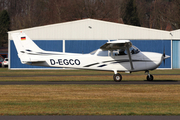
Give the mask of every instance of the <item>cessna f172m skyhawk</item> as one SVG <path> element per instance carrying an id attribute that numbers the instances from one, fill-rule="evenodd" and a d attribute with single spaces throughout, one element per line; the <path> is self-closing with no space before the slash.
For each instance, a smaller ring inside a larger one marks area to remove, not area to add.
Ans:
<path id="1" fill-rule="evenodd" d="M 94 51 L 88 54 L 83 54 L 67 53 L 59 52 L 45 51 L 38 47 L 26 34 L 21 32 L 22 33 L 16 33 L 12 34 L 12 37 L 17 50 L 18 56 L 23 64 L 33 65 L 38 66 L 45 66 L 54 67 L 69 68 L 84 69 L 99 70 L 114 71 L 114 81 L 119 82 L 123 79 L 122 78 L 121 74 L 117 73 L 118 71 L 125 72 L 129 73 L 139 71 L 145 71 L 147 74 L 147 78 L 148 82 L 153 80 L 153 75 L 149 74 L 149 70 L 153 70 L 157 68 L 162 62 L 164 60 L 170 56 L 166 55 L 165 56 L 165 51 L 163 54 L 151 52 L 141 52 L 137 47 L 133 46 L 131 42 L 128 40 L 124 40 L 110 41 L 101 46 L 100 49 Z"/>

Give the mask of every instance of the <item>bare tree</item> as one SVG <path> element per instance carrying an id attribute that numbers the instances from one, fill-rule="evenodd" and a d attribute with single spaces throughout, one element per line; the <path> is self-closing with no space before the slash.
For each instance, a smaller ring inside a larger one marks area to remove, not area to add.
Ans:
<path id="1" fill-rule="evenodd" d="M 168 10 L 169 24 L 170 22 L 173 26 L 174 27 L 176 28 L 174 29 L 179 29 L 180 27 L 180 1 L 178 0 L 173 0 L 171 4 L 170 9 Z"/>
<path id="2" fill-rule="evenodd" d="M 44 25 L 69 21 L 87 18 L 99 19 L 104 20 L 115 22 L 119 22 L 123 23 L 122 16 L 123 18 L 126 8 L 127 0 L 0 0 L 0 10 L 7 10 L 11 20 L 11 25 L 10 29 L 12 30 Z M 180 27 L 180 0 L 168 0 L 134 0 L 137 7 L 138 16 L 141 26 L 159 29 L 165 29 L 168 23 L 169 24 L 173 25 L 176 30 Z"/>

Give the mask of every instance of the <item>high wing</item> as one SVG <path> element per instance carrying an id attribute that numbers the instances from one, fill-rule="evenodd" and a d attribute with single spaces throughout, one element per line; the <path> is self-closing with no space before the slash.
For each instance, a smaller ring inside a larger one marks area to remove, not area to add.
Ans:
<path id="1" fill-rule="evenodd" d="M 118 40 L 116 41 L 111 41 L 106 43 L 100 47 L 100 49 L 105 50 L 113 50 L 122 49 L 126 49 L 127 47 L 131 47 L 132 46 L 132 42 L 131 44 L 130 40 Z"/>
<path id="2" fill-rule="evenodd" d="M 131 67 L 132 71 L 134 69 L 132 61 L 131 54 L 129 48 L 132 47 L 132 42 L 131 44 L 130 40 L 118 40 L 116 41 L 111 41 L 106 43 L 100 47 L 100 49 L 105 50 L 110 50 L 111 51 L 119 49 L 126 49 L 129 57 Z"/>

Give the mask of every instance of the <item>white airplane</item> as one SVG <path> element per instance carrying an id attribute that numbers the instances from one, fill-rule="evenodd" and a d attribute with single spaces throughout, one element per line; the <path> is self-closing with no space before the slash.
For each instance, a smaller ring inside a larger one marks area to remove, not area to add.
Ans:
<path id="1" fill-rule="evenodd" d="M 153 70 L 157 68 L 162 62 L 164 60 L 170 57 L 171 56 L 165 55 L 165 51 L 163 54 L 151 52 L 141 52 L 137 47 L 133 46 L 131 42 L 128 40 L 124 40 L 110 41 L 101 46 L 100 49 L 94 51 L 88 54 L 84 54 L 66 53 L 61 52 L 45 51 L 38 47 L 26 34 L 21 32 L 22 33 L 16 33 L 12 34 L 12 36 L 17 52 L 22 64 L 25 64 L 39 66 L 46 66 L 53 67 L 70 68 L 83 69 L 100 70 L 111 71 L 115 72 L 113 77 L 114 81 L 119 82 L 123 79 L 122 78 L 121 74 L 117 73 L 118 71 L 123 72 L 129 73 L 139 71 L 145 71 L 147 74 L 147 80 L 152 82 L 153 78 L 153 77 L 150 73 L 149 75 L 149 70 Z"/>

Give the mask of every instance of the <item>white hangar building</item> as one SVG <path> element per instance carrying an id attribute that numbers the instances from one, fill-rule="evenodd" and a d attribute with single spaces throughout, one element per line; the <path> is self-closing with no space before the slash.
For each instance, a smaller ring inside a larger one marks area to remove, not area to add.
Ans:
<path id="1" fill-rule="evenodd" d="M 167 69 L 176 68 L 180 68 L 180 62 L 179 64 L 180 56 L 180 39 L 179 30 L 168 32 L 170 31 L 165 31 L 159 30 L 140 27 L 132 26 L 123 24 L 104 21 L 100 20 L 90 19 L 84 19 L 75 21 L 62 23 L 43 26 L 24 29 L 13 31 L 8 32 L 9 48 L 9 69 L 29 69 L 38 68 L 43 69 L 43 68 L 47 69 L 47 67 L 32 66 L 21 64 L 20 60 L 18 57 L 17 52 L 12 39 L 11 34 L 16 33 L 22 31 L 28 35 L 39 47 L 45 50 L 52 51 L 80 53 L 86 54 L 97 49 L 109 40 L 125 39 L 129 39 L 132 43 L 142 51 L 149 51 L 154 52 L 163 53 L 164 49 L 167 55 L 172 56 L 166 60 L 165 64 L 161 64 L 158 68 L 169 68 Z"/>

